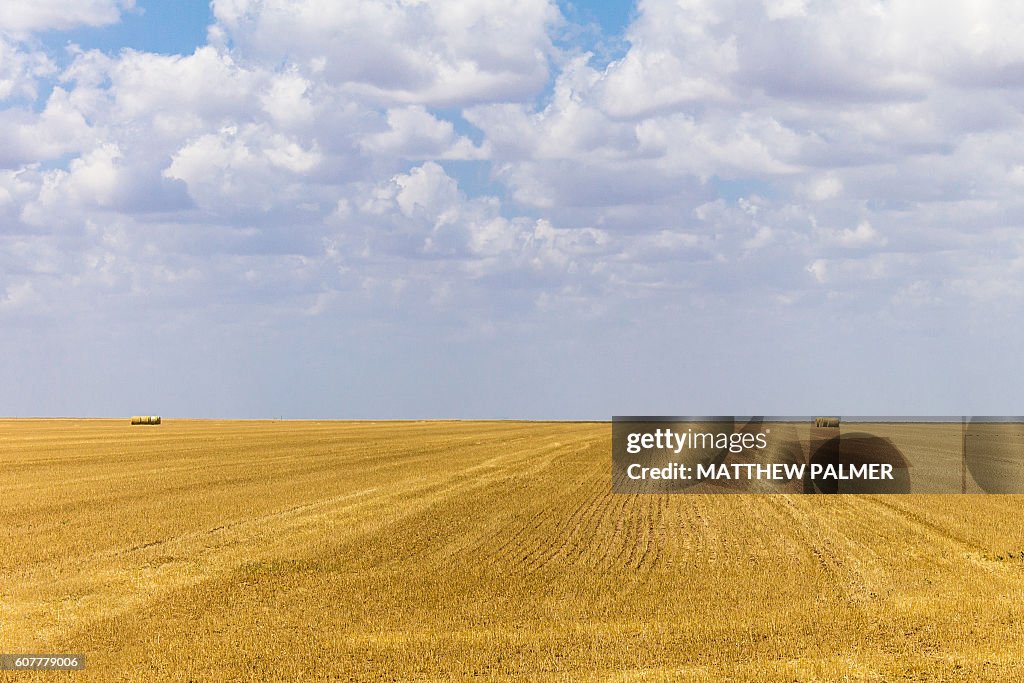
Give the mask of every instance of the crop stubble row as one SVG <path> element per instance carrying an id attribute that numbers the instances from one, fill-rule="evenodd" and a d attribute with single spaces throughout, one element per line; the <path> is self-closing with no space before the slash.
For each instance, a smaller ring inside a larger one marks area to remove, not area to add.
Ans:
<path id="1" fill-rule="evenodd" d="M 969 677 L 994 679 L 1019 675 L 1024 627 L 1024 536 L 1017 522 L 1021 505 L 1012 497 L 621 496 L 609 493 L 609 424 L 482 422 L 250 422 L 169 420 L 158 428 L 133 430 L 121 421 L 0 421 L 0 518 L 7 529 L 0 542 L 0 570 L 5 578 L 0 628 L 10 651 L 84 651 L 90 657 L 85 679 L 374 678 L 420 679 L 593 677 L 769 680 L 857 678 L 883 680 Z"/>

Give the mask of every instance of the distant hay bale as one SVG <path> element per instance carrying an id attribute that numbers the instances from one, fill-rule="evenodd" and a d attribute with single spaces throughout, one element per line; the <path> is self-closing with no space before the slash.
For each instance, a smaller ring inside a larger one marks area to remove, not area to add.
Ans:
<path id="1" fill-rule="evenodd" d="M 817 417 L 815 420 L 815 427 L 820 428 L 838 428 L 840 425 L 840 417 Z"/>
<path id="2" fill-rule="evenodd" d="M 161 416 L 133 416 L 131 419 L 131 425 L 157 425 L 161 424 Z"/>

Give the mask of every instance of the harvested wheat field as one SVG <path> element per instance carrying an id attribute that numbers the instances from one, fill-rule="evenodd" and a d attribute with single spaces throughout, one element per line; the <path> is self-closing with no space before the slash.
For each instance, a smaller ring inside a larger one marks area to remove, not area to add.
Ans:
<path id="1" fill-rule="evenodd" d="M 1020 497 L 988 496 L 611 495 L 609 424 L 495 422 L 253 422 L 165 420 L 159 427 L 132 428 L 127 420 L 0 420 L 0 577 L 0 652 L 86 653 L 87 668 L 75 673 L 5 673 L 11 680 L 469 680 L 936 680 L 1014 680 L 1024 678 L 1024 532 Z"/>

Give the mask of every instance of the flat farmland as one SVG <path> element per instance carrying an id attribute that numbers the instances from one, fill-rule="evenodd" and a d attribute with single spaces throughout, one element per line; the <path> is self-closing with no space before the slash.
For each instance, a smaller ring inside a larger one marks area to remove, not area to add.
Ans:
<path id="1" fill-rule="evenodd" d="M 170 419 L 158 427 L 131 427 L 126 420 L 0 420 L 0 651 L 10 653 L 86 653 L 87 668 L 77 673 L 5 673 L 10 680 L 601 680 L 605 681 L 1024 680 L 1024 499 L 1012 496 L 611 495 L 609 423 L 195 421 Z"/>

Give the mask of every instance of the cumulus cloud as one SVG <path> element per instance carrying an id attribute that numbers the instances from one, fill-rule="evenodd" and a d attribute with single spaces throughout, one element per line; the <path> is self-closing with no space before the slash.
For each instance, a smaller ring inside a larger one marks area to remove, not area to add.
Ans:
<path id="1" fill-rule="evenodd" d="M 841 246 L 854 248 L 871 245 L 877 245 L 884 246 L 888 241 L 874 229 L 870 222 L 866 220 L 859 223 L 856 228 L 843 230 L 838 233 L 837 240 Z"/>
<path id="2" fill-rule="evenodd" d="M 240 129 L 236 126 L 226 126 L 217 132 L 199 136 L 174 153 L 170 165 L 162 172 L 165 177 L 184 181 L 194 199 L 213 210 L 226 200 L 234 203 L 255 204 L 268 208 L 278 201 L 285 199 L 286 190 L 282 187 L 283 175 L 301 176 L 312 170 L 320 163 L 321 155 L 315 147 L 308 149 L 286 136 L 273 133 L 262 126 L 250 125 Z"/>
<path id="3" fill-rule="evenodd" d="M 537 271 L 555 267 L 576 273 L 598 267 L 599 262 L 587 263 L 587 258 L 610 257 L 611 240 L 605 232 L 594 228 L 560 228 L 543 219 L 503 216 L 501 202 L 492 196 L 468 198 L 441 166 L 434 162 L 427 162 L 374 187 L 355 214 L 346 210 L 344 232 L 350 235 L 354 226 L 372 224 L 361 236 L 364 245 L 370 245 L 375 252 L 402 249 L 411 258 L 432 259 L 438 256 L 463 258 L 465 262 L 455 268 L 478 277 L 493 271 Z M 400 238 L 404 245 L 388 244 L 389 239 Z"/>
<path id="4" fill-rule="evenodd" d="M 103 26 L 118 22 L 123 11 L 133 8 L 135 4 L 133 0 L 6 0 L 0 6 L 0 32 L 19 34 L 51 29 L 61 30 L 83 25 L 88 26 Z"/>
<path id="5" fill-rule="evenodd" d="M 51 93 L 42 112 L 37 112 L 27 108 L 11 108 L 0 112 L 0 163 L 9 168 L 24 164 L 49 160 L 70 153 L 77 152 L 90 147 L 99 141 L 95 130 L 90 126 L 84 113 L 75 105 L 69 92 L 57 86 Z"/>
<path id="6" fill-rule="evenodd" d="M 114 122 L 125 123 L 162 115 L 167 118 L 180 116 L 185 120 L 176 127 L 171 121 L 159 120 L 161 127 L 166 126 L 170 134 L 179 135 L 189 132 L 184 126 L 219 122 L 225 117 L 244 115 L 259 111 L 261 87 L 273 88 L 266 72 L 240 67 L 230 54 L 211 47 L 200 47 L 192 55 L 164 55 L 128 50 L 113 58 L 94 52 L 82 54 L 68 70 L 66 78 L 76 80 L 87 94 L 98 95 L 96 104 L 106 109 L 93 112 L 107 114 Z"/>
<path id="7" fill-rule="evenodd" d="M 421 106 L 389 108 L 386 115 L 387 131 L 368 135 L 360 142 L 360 146 L 369 153 L 397 155 L 413 159 L 485 159 L 488 155 L 488 147 L 476 146 L 468 137 L 456 135 L 453 123 L 436 118 Z"/>
<path id="8" fill-rule="evenodd" d="M 350 92 L 387 102 L 435 105 L 453 105 L 476 101 L 516 99 L 533 96 L 545 85 L 552 46 L 549 29 L 561 19 L 556 5 L 548 0 L 526 0 L 522 2 L 497 4 L 483 0 L 455 3 L 397 2 L 393 0 L 364 0 L 342 3 L 326 3 L 313 0 L 218 0 L 213 3 L 215 17 L 239 50 L 249 58 L 277 62 L 282 54 L 336 86 L 342 86 Z"/>
<path id="9" fill-rule="evenodd" d="M 824 310 L 904 326 L 946 308 L 1020 301 L 1024 244 L 1015 231 L 1024 217 L 1023 52 L 1018 36 L 1024 10 L 1001 2 L 953 2 L 937 8 L 908 0 L 890 2 L 649 0 L 639 2 L 620 57 L 603 64 L 558 33 L 565 20 L 553 1 L 439 3 L 372 0 L 330 4 L 313 0 L 215 0 L 208 44 L 181 55 L 71 48 L 64 54 L 47 53 L 32 32 L 115 23 L 133 2 L 82 2 L 7 2 L 0 17 L 0 319 L 25 321 L 26 311 L 61 316 L 57 301 L 77 298 L 116 320 L 126 301 L 154 300 L 176 325 L 237 318 L 273 331 L 292 315 L 351 327 L 417 320 L 441 336 L 527 329 L 600 321 L 612 332 L 647 314 L 692 313 L 714 330 L 720 309 L 784 320 L 794 329 L 812 326 Z"/>
<path id="10" fill-rule="evenodd" d="M 40 78 L 51 75 L 56 72 L 57 68 L 53 61 L 42 51 L 24 51 L 11 41 L 7 40 L 0 33 L 0 102 L 12 98 L 35 99 L 38 92 L 38 82 Z"/>
<path id="11" fill-rule="evenodd" d="M 234 234 L 279 244 L 298 222 L 311 243 L 334 240 L 340 225 L 352 226 L 376 252 L 394 247 L 400 256 L 494 257 L 546 242 L 538 219 L 553 230 L 596 230 L 594 240 L 640 259 L 673 252 L 726 264 L 743 262 L 751 253 L 787 249 L 798 254 L 789 273 L 765 273 L 797 297 L 807 263 L 829 263 L 835 249 L 877 254 L 950 249 L 956 225 L 934 226 L 913 220 L 930 204 L 953 201 L 1002 202 L 986 224 L 996 225 L 1020 179 L 1012 73 L 1021 59 L 999 6 L 973 3 L 927 19 L 908 2 L 883 5 L 767 1 L 760 3 L 644 0 L 626 34 L 629 47 L 621 59 L 596 68 L 587 54 L 556 54 L 551 35 L 561 18 L 554 4 L 540 0 L 498 8 L 484 1 L 449 7 L 368 0 L 336 7 L 300 0 L 224 0 L 214 3 L 213 42 L 187 55 L 77 51 L 42 106 L 7 108 L 2 162 L 15 171 L 36 161 L 69 158 L 62 167 L 20 173 L 17 193 L 5 188 L 6 210 L 27 226 L 66 225 L 96 210 L 138 216 L 145 206 L 192 223 L 196 209 Z M 46 58 L 5 43 L 13 56 L 4 88 L 25 97 L 55 68 Z M 473 197 L 436 162 L 459 160 L 487 162 L 489 178 L 504 191 Z M 659 277 L 682 283 L 688 276 L 605 256 L 600 269 L 610 283 Z M 126 4 L 82 4 L 80 22 L 114 21 Z M 388 239 L 372 240 L 358 222 L 387 214 L 376 225 Z M 557 64 L 549 97 L 536 107 L 534 99 Z M 438 104 L 457 108 L 456 115 L 439 113 Z"/>

